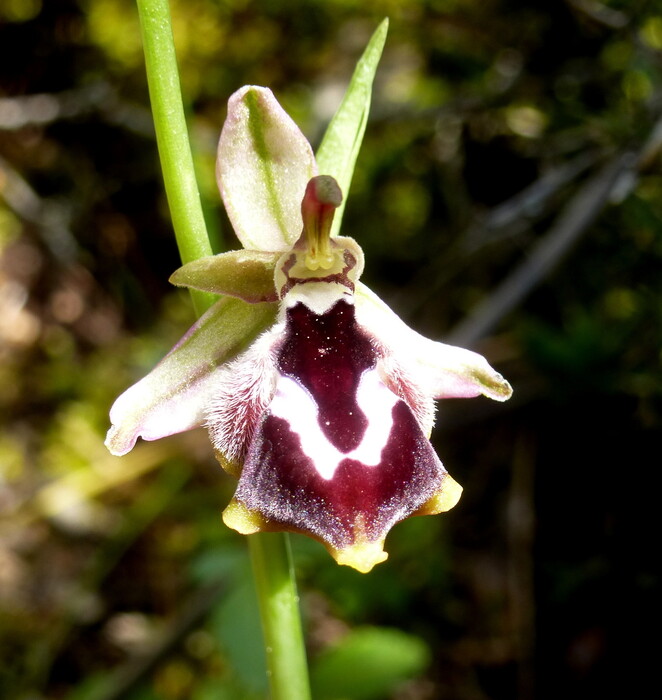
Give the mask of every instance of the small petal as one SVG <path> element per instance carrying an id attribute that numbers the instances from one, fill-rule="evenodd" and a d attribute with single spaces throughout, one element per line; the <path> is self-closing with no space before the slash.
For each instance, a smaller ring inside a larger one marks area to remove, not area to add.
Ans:
<path id="1" fill-rule="evenodd" d="M 481 355 L 465 349 L 429 340 L 411 329 L 375 294 L 361 282 L 357 286 L 356 301 L 358 322 L 390 349 L 395 356 L 408 358 L 411 368 L 421 379 L 430 395 L 435 399 L 448 398 L 469 398 L 481 395 L 499 401 L 506 401 L 512 394 L 511 386 Z"/>
<path id="2" fill-rule="evenodd" d="M 197 259 L 184 265 L 172 274 L 169 281 L 176 286 L 186 287 L 236 297 L 250 303 L 274 302 L 279 299 L 274 286 L 274 272 L 276 263 L 282 254 L 278 252 L 272 252 L 249 250 L 238 250 Z"/>
<path id="3" fill-rule="evenodd" d="M 105 444 L 113 455 L 123 455 L 131 450 L 140 435 L 146 440 L 154 440 L 195 427 L 204 421 L 204 413 L 214 386 L 214 372 L 219 364 L 233 358 L 274 321 L 277 309 L 275 304 L 250 305 L 238 299 L 224 297 L 215 304 L 187 333 L 162 361 L 144 378 L 125 392 L 117 399 L 110 412 L 111 425 Z"/>
<path id="4" fill-rule="evenodd" d="M 245 86 L 231 96 L 228 105 L 228 113 L 219 141 L 216 174 L 224 204 L 237 236 L 245 248 L 267 251 L 286 251 L 298 238 L 302 229 L 300 206 L 308 181 L 317 174 L 317 167 L 311 147 L 304 135 L 279 104 L 269 89 L 253 86 Z"/>

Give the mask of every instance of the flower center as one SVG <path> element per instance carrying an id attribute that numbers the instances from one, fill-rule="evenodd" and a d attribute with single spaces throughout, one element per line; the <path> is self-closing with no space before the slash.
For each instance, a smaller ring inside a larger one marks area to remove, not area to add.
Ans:
<path id="1" fill-rule="evenodd" d="M 295 303 L 302 294 L 308 298 L 310 308 L 310 298 L 315 297 L 319 303 L 315 307 L 320 313 L 343 295 L 354 291 L 356 283 L 363 269 L 363 254 L 357 243 L 351 238 L 339 236 L 331 237 L 331 228 L 335 211 L 342 201 L 342 192 L 332 176 L 316 176 L 309 181 L 301 205 L 303 231 L 291 249 L 283 254 L 276 264 L 274 274 L 274 285 L 281 300 L 291 292 L 290 305 Z"/>

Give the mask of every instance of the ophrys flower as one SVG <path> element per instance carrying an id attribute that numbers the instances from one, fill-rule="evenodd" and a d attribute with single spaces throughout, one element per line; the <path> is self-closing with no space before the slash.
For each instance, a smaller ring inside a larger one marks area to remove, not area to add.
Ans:
<path id="1" fill-rule="evenodd" d="M 500 401 L 510 397 L 511 387 L 479 354 L 426 339 L 411 329 L 359 280 L 364 263 L 362 250 L 352 238 L 331 235 L 334 210 L 343 198 L 332 176 L 319 175 L 310 144 L 268 90 L 247 86 L 233 95 L 219 145 L 217 174 L 226 209 L 244 249 L 188 263 L 173 275 L 172 282 L 225 295 L 147 377 L 123 394 L 113 406 L 107 445 L 114 454 L 128 453 L 139 436 L 152 440 L 205 423 L 222 466 L 240 479 L 237 490 L 223 517 L 227 525 L 245 534 L 271 530 L 291 530 L 311 535 L 322 542 L 338 562 L 366 572 L 387 557 L 382 545 L 391 526 L 410 515 L 440 513 L 456 504 L 462 489 L 448 474 L 429 443 L 436 399 L 485 395 Z"/>

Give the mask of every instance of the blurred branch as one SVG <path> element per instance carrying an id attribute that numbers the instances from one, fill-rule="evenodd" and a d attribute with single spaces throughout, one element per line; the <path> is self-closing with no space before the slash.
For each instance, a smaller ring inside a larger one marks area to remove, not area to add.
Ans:
<path id="1" fill-rule="evenodd" d="M 645 170 L 652 166 L 654 160 L 659 156 L 662 150 L 662 118 L 659 118 L 639 154 L 637 165 L 637 170 Z"/>
<path id="2" fill-rule="evenodd" d="M 629 151 L 615 157 L 587 182 L 569 202 L 549 231 L 537 244 L 529 257 L 525 260 L 462 322 L 447 336 L 447 342 L 465 346 L 470 346 L 487 333 L 508 313 L 513 310 L 568 252 L 573 244 L 586 232 L 608 202 L 614 186 L 623 173 L 632 168 L 637 161 L 637 155 Z"/>
<path id="3" fill-rule="evenodd" d="M 636 187 L 639 173 L 649 167 L 662 148 L 662 116 L 656 122 L 642 147 L 636 151 L 628 150 L 616 156 L 585 184 L 565 207 L 549 231 L 539 242 L 529 257 L 524 261 L 462 322 L 448 335 L 448 342 L 460 345 L 471 345 L 488 332 L 508 313 L 514 309 L 569 251 L 571 247 L 588 229 L 608 203 L 620 201 Z"/>
<path id="4" fill-rule="evenodd" d="M 627 26 L 631 19 L 624 13 L 595 0 L 569 0 L 569 4 L 577 10 L 583 13 L 592 20 L 612 29 L 621 29 Z"/>
<path id="5" fill-rule="evenodd" d="M 530 185 L 512 197 L 486 212 L 476 215 L 464 235 L 444 251 L 444 264 L 440 266 L 438 256 L 434 257 L 427 269 L 419 273 L 419 278 L 424 281 L 421 292 L 418 296 L 418 303 L 414 305 L 413 312 L 417 311 L 433 298 L 450 280 L 459 277 L 471 263 L 473 256 L 479 253 L 489 246 L 509 238 L 513 238 L 529 231 L 533 223 L 549 212 L 559 196 L 561 190 L 571 184 L 598 161 L 599 155 L 595 151 L 581 154 L 572 160 L 548 171 Z"/>
<path id="6" fill-rule="evenodd" d="M 531 221 L 539 218 L 549 207 L 552 200 L 563 187 L 573 182 L 597 161 L 598 155 L 594 153 L 583 153 L 572 160 L 548 171 L 532 184 L 519 192 L 514 196 L 490 210 L 487 214 L 478 217 L 470 227 L 461 246 L 470 254 L 489 244 L 520 232 L 529 227 Z"/>
<path id="7" fill-rule="evenodd" d="M 78 247 L 75 237 L 70 229 L 71 217 L 71 208 L 61 201 L 41 198 L 21 175 L 4 159 L 0 155 L 0 195 L 14 213 L 25 221 L 35 225 L 41 229 L 48 231 L 49 235 L 43 237 L 45 242 L 55 257 L 61 261 L 68 261 L 75 257 Z"/>
<path id="8" fill-rule="evenodd" d="M 655 166 L 656 162 L 662 151 L 662 116 L 655 124 L 643 146 L 637 154 L 635 166 L 622 173 L 611 194 L 611 201 L 618 203 L 622 201 L 633 191 L 637 184 L 639 174 L 646 171 Z"/>
<path id="9" fill-rule="evenodd" d="M 149 110 L 141 106 L 121 99 L 115 89 L 107 83 L 103 82 L 77 89 L 56 93 L 43 93 L 32 95 L 0 98 L 0 130 L 16 130 L 31 126 L 40 126 L 64 119 L 70 119 L 96 112 L 102 115 L 106 121 L 123 127 L 135 133 L 150 138 L 154 138 L 154 128 Z"/>

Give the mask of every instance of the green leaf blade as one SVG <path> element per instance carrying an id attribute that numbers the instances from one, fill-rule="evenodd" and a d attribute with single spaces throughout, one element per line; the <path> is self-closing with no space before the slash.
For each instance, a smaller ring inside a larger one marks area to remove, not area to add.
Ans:
<path id="1" fill-rule="evenodd" d="M 386 17 L 377 28 L 358 62 L 342 102 L 327 129 L 316 155 L 320 174 L 327 174 L 333 176 L 339 184 L 344 196 L 343 202 L 337 210 L 332 228 L 332 235 L 338 235 L 356 162 L 367 124 L 371 101 L 372 87 L 377 68 L 385 44 L 389 21 Z"/>
<path id="2" fill-rule="evenodd" d="M 336 646 L 324 652 L 316 661 L 312 669 L 311 678 L 314 697 L 318 700 L 377 700 L 387 696 L 401 683 L 423 672 L 431 660 L 429 650 L 422 640 L 399 630 L 379 627 L 365 627 L 354 630 Z"/>

